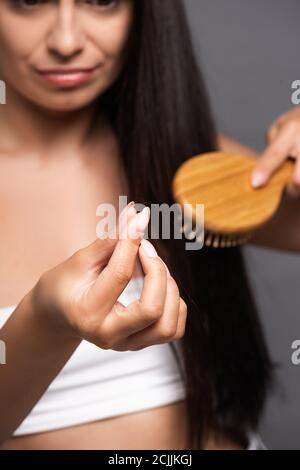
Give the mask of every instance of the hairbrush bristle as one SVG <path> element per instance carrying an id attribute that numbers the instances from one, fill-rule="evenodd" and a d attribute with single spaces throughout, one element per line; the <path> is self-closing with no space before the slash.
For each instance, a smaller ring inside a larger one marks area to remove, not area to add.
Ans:
<path id="1" fill-rule="evenodd" d="M 219 234 L 208 231 L 206 231 L 204 239 L 204 245 L 215 248 L 227 248 L 234 247 L 245 244 L 251 237 L 251 233 L 243 234 Z"/>
<path id="2" fill-rule="evenodd" d="M 252 235 L 252 233 L 250 232 L 238 234 L 234 234 L 216 233 L 210 230 L 205 229 L 204 231 L 202 227 L 197 229 L 193 228 L 191 223 L 187 222 L 180 226 L 181 233 L 184 233 L 186 239 L 191 240 L 196 239 L 199 244 L 203 244 L 208 247 L 217 248 L 229 248 L 237 246 L 242 245 L 248 242 Z M 179 216 L 177 220 L 181 220 Z"/>
<path id="3" fill-rule="evenodd" d="M 172 182 L 172 190 L 175 202 L 179 205 L 184 215 L 185 226 L 183 230 L 187 238 L 191 239 L 195 236 L 207 246 L 214 248 L 225 248 L 245 244 L 251 236 L 273 216 L 278 209 L 284 188 L 294 172 L 295 161 L 286 161 L 272 176 L 267 184 L 259 188 L 254 188 L 251 183 L 251 173 L 257 163 L 256 158 L 234 153 L 229 153 L 218 151 L 214 151 L 193 156 L 187 160 L 177 169 Z M 201 219 L 204 238 L 199 232 L 199 228 L 195 227 L 191 228 L 187 222 L 191 221 L 199 225 Z M 203 218 L 201 212 L 203 208 Z"/>

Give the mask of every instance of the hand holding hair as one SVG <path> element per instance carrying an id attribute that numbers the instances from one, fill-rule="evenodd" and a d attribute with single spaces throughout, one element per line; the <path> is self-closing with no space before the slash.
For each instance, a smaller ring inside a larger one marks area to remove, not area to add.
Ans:
<path id="1" fill-rule="evenodd" d="M 99 238 L 89 245 L 75 252 L 70 258 L 43 274 L 33 290 L 33 300 L 36 310 L 61 334 L 90 341 L 102 349 L 114 349 L 119 351 L 140 349 L 147 346 L 180 338 L 184 333 L 187 307 L 180 296 L 175 280 L 170 276 L 165 264 L 157 254 L 150 242 L 142 238 L 150 217 L 150 209 L 146 208 L 137 214 L 133 205 L 129 204 L 120 215 L 118 226 L 118 238 L 109 236 L 103 239 Z M 138 254 L 145 274 L 144 283 L 141 297 L 126 307 L 119 302 L 118 298 L 132 277 Z"/>

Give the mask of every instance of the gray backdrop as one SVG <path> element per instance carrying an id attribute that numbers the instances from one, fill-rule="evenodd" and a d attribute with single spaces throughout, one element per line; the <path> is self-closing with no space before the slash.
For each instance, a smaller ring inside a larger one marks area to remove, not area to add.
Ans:
<path id="1" fill-rule="evenodd" d="M 300 44 L 300 0 L 184 0 L 194 35 L 196 51 L 203 66 L 215 113 L 221 131 L 261 151 L 264 147 L 264 137 L 266 129 L 277 116 L 291 107 L 291 83 L 300 77 L 298 44 Z M 296 339 L 300 339 L 300 312 L 299 306 L 300 256 L 268 249 L 256 248 L 249 245 L 243 249 L 273 359 L 279 363 L 278 375 L 279 385 L 269 401 L 261 427 L 261 434 L 267 446 L 271 449 L 300 449 L 300 409 L 299 405 L 300 385 L 300 366 L 293 365 L 291 361 L 291 344 Z"/>

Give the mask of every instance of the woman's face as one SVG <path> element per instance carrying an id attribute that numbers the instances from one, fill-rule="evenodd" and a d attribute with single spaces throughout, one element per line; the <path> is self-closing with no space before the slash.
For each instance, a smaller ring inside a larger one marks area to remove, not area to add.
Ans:
<path id="1" fill-rule="evenodd" d="M 112 85 L 119 74 L 125 59 L 127 42 L 133 20 L 133 0 L 0 0 L 0 78 L 5 81 L 7 88 L 11 88 L 32 102 L 51 110 L 61 111 L 78 109 L 90 103 Z M 87 69 L 96 68 L 91 72 L 87 71 L 65 75 L 54 74 L 53 69 Z M 42 74 L 41 71 L 52 69 L 52 73 Z"/>

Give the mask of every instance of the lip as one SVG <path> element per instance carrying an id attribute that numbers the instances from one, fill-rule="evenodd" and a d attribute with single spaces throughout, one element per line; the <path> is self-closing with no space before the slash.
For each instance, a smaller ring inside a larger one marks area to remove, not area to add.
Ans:
<path id="1" fill-rule="evenodd" d="M 69 87 L 76 86 L 89 81 L 93 74 L 93 72 L 100 66 L 96 66 L 91 68 L 65 68 L 41 69 L 36 69 L 36 72 L 43 78 L 55 85 L 62 87 Z"/>

